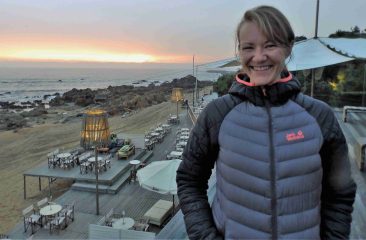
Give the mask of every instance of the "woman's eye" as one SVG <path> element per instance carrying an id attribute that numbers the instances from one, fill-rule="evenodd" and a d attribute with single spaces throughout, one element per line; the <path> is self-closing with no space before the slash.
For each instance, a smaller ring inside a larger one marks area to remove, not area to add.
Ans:
<path id="1" fill-rule="evenodd" d="M 253 47 L 247 46 L 243 47 L 242 46 L 241 50 L 249 50 L 253 49 Z"/>
<path id="2" fill-rule="evenodd" d="M 273 48 L 277 46 L 274 44 L 268 44 L 264 47 L 267 48 Z"/>

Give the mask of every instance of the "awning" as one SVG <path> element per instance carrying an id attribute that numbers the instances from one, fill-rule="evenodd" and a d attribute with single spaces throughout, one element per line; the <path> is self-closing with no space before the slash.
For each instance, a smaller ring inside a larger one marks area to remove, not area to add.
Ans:
<path id="1" fill-rule="evenodd" d="M 366 39 L 362 38 L 355 39 L 343 38 L 320 38 L 319 40 L 326 45 L 331 48 L 340 53 L 349 56 L 347 57 L 351 57 L 359 59 L 366 59 Z"/>
<path id="2" fill-rule="evenodd" d="M 349 57 L 343 56 L 333 51 L 328 48 L 317 39 L 310 39 L 298 42 L 294 45 L 292 52 L 292 58 L 288 58 L 286 61 L 288 70 L 294 71 L 317 68 L 349 61 L 354 60 L 354 59 Z"/>
<path id="3" fill-rule="evenodd" d="M 366 39 L 332 38 L 313 38 L 295 43 L 292 52 L 292 57 L 286 60 L 287 66 L 290 71 L 294 71 L 318 68 L 330 65 L 341 63 L 358 59 L 366 59 Z M 222 66 L 236 59 L 236 58 L 226 59 L 202 65 L 207 71 L 218 72 L 235 72 L 239 70 L 241 66 L 220 67 Z"/>

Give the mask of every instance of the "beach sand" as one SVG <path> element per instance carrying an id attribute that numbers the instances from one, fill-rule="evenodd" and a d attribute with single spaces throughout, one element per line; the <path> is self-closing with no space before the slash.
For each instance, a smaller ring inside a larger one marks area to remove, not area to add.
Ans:
<path id="1" fill-rule="evenodd" d="M 81 118 L 72 118 L 64 124 L 59 120 L 70 114 L 81 113 L 85 110 L 74 107 L 63 107 L 65 108 L 50 109 L 44 124 L 21 129 L 15 132 L 11 131 L 0 132 L 0 161 L 1 165 L 0 172 L 0 233 L 6 233 L 12 229 L 17 222 L 23 221 L 21 212 L 26 207 L 34 203 L 48 195 L 48 187 L 47 179 L 42 179 L 42 191 L 38 191 L 38 178 L 27 178 L 27 200 L 23 199 L 23 172 L 34 167 L 43 162 L 47 161 L 46 154 L 58 148 L 67 150 L 79 146 L 81 123 Z M 176 104 L 169 102 L 165 102 L 135 112 L 134 114 L 124 118 L 117 116 L 109 118 L 109 124 L 112 133 L 144 133 L 152 127 L 167 120 L 169 114 L 176 114 Z M 67 191 L 71 183 L 70 181 L 62 180 L 58 180 L 52 184 L 52 190 L 54 198 Z M 179 107 L 179 111 L 184 110 Z"/>

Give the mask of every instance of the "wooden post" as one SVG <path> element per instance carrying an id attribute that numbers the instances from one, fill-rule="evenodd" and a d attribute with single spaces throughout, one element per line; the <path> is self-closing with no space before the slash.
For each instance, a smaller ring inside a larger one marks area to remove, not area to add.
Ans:
<path id="1" fill-rule="evenodd" d="M 311 83 L 311 89 L 310 96 L 313 97 L 314 97 L 314 91 L 315 77 L 315 69 L 313 69 L 315 68 L 311 69 L 311 76 L 312 74 Z"/>
<path id="2" fill-rule="evenodd" d="M 193 87 L 192 100 L 192 104 L 194 108 L 195 105 L 195 87 Z M 195 67 L 194 58 L 194 54 L 193 56 L 193 78 L 195 76 L 194 71 L 194 65 Z"/>
<path id="3" fill-rule="evenodd" d="M 319 0 L 317 0 L 316 13 L 315 30 L 315 37 L 313 38 L 317 39 L 318 37 L 318 24 L 319 8 Z M 314 97 L 314 93 L 315 77 L 315 70 L 314 67 L 311 71 L 312 76 L 311 83 L 311 89 L 310 96 L 313 97 Z"/>
<path id="4" fill-rule="evenodd" d="M 49 192 L 49 196 L 50 198 L 52 194 L 51 191 L 51 180 L 49 176 L 48 178 Z"/>
<path id="5" fill-rule="evenodd" d="M 315 38 L 318 38 L 318 23 L 319 9 L 319 0 L 317 0 L 316 12 L 316 16 L 315 29 Z"/>
<path id="6" fill-rule="evenodd" d="M 37 177 L 39 178 L 39 191 L 41 191 L 41 177 Z"/>
<path id="7" fill-rule="evenodd" d="M 24 181 L 24 188 L 23 186 L 24 192 L 24 199 L 26 199 L 26 177 L 27 176 L 23 175 Z"/>
<path id="8" fill-rule="evenodd" d="M 99 194 L 98 177 L 99 166 L 98 157 L 97 145 L 95 147 L 95 166 L 96 182 L 96 215 L 99 215 Z"/>

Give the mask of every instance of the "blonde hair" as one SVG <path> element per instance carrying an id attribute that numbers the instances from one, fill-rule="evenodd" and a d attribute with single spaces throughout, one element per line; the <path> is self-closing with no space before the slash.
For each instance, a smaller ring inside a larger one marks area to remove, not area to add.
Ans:
<path id="1" fill-rule="evenodd" d="M 255 23 L 258 27 L 269 40 L 279 44 L 286 48 L 288 51 L 288 55 L 290 55 L 292 47 L 294 43 L 295 36 L 292 28 L 289 22 L 285 16 L 277 9 L 273 7 L 269 6 L 259 6 L 245 12 L 240 22 L 237 27 L 236 32 L 236 49 L 240 49 L 240 32 L 241 28 L 245 22 L 251 22 Z"/>

